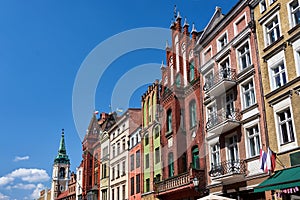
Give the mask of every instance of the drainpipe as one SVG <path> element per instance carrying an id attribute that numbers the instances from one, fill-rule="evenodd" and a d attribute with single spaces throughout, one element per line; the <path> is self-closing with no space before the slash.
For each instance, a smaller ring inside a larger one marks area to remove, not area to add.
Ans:
<path id="1" fill-rule="evenodd" d="M 260 64 L 258 46 L 258 42 L 256 32 L 256 27 L 254 17 L 254 8 L 253 4 L 251 4 L 250 5 L 250 14 L 251 20 L 254 24 L 252 25 L 254 26 L 253 29 L 254 29 L 252 33 L 254 38 L 255 47 L 256 55 L 257 66 L 258 72 L 258 76 L 260 84 L 259 84 L 261 96 L 262 108 L 262 120 L 264 123 L 263 122 L 265 133 L 265 137 L 266 141 L 265 142 L 266 147 L 269 146 L 269 139 L 267 126 L 266 115 L 265 104 L 264 97 L 264 93 L 262 83 L 261 68 Z M 253 3 L 253 1 L 251 2 Z"/>

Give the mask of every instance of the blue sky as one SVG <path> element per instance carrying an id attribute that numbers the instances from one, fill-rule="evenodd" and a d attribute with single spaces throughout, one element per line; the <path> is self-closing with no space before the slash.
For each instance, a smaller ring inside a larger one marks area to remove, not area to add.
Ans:
<path id="1" fill-rule="evenodd" d="M 84 60 L 97 45 L 109 38 L 124 31 L 136 28 L 147 27 L 154 27 L 169 28 L 173 15 L 175 3 L 183 18 L 186 16 L 190 25 L 194 22 L 198 31 L 203 29 L 209 20 L 214 11 L 216 6 L 220 6 L 225 14 L 238 0 L 191 0 L 187 1 L 177 0 L 139 0 L 122 1 L 70 0 L 47 0 L 43 1 L 37 0 L 5 0 L 0 2 L 0 101 L 0 130 L 1 134 L 0 147 L 0 199 L 34 199 L 34 192 L 44 187 L 50 187 L 50 180 L 53 160 L 57 153 L 60 138 L 61 128 L 65 129 L 67 151 L 71 160 L 71 169 L 75 170 L 81 160 L 81 137 L 85 132 L 78 133 L 74 122 L 72 110 L 72 92 L 77 73 Z M 165 58 L 165 54 L 162 50 L 154 49 L 141 49 L 121 56 L 110 65 L 100 78 L 95 97 L 95 110 L 110 112 L 112 93 L 118 80 L 131 69 L 142 64 L 153 63 L 160 64 Z M 140 107 L 140 96 L 145 90 L 142 83 L 128 99 L 130 107 Z M 89 118 L 84 121 L 88 127 Z M 160 46 L 165 47 L 164 42 Z M 103 59 L 99 54 L 99 60 Z M 86 115 L 92 115 L 92 111 Z M 162 38 L 163 41 L 169 38 Z"/>

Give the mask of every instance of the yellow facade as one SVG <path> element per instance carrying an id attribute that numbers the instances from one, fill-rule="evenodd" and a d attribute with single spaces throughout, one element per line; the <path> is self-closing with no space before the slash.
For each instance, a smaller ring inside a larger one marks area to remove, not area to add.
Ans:
<path id="1" fill-rule="evenodd" d="M 290 159 L 290 154 L 299 151 L 300 137 L 300 98 L 299 94 L 300 82 L 300 19 L 295 12 L 300 12 L 299 3 L 297 0 L 293 1 L 289 0 L 266 0 L 264 1 L 257 1 L 253 3 L 254 7 L 254 18 L 256 25 L 256 31 L 260 66 L 265 103 L 265 107 L 267 123 L 267 128 L 269 141 L 269 145 L 263 147 L 265 151 L 269 146 L 277 155 L 276 170 L 291 166 Z"/>

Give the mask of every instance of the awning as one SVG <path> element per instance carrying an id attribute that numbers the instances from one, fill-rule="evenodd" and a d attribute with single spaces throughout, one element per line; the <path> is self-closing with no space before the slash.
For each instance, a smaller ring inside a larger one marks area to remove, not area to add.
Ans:
<path id="1" fill-rule="evenodd" d="M 300 186 L 300 166 L 296 167 L 294 167 L 277 171 L 271 176 L 256 187 L 254 188 L 254 192 L 262 192 L 272 190 L 277 190 L 295 187 L 298 186 Z"/>
<path id="2" fill-rule="evenodd" d="M 203 197 L 197 200 L 233 200 L 235 199 L 220 196 L 212 194 L 209 195 L 204 197 Z"/>

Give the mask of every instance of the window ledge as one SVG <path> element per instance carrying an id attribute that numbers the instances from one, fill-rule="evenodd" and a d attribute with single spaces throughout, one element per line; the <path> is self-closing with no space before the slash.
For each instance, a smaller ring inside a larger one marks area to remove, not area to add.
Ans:
<path id="1" fill-rule="evenodd" d="M 173 131 L 172 130 L 167 132 L 166 131 L 165 137 L 170 137 L 168 136 L 172 135 Z"/>
<path id="2" fill-rule="evenodd" d="M 242 115 L 243 114 L 258 107 L 258 105 L 259 104 L 255 103 L 254 104 L 248 107 L 243 109 L 244 110 L 241 110 Z"/>
<path id="3" fill-rule="evenodd" d="M 281 36 L 275 41 L 271 44 L 270 44 L 262 50 L 265 52 L 269 50 L 281 41 L 283 40 L 284 36 L 283 35 Z"/>
<path id="4" fill-rule="evenodd" d="M 259 159 L 259 157 L 261 156 L 258 155 L 254 156 L 244 159 L 245 162 L 249 162 Z"/>
<path id="5" fill-rule="evenodd" d="M 291 34 L 300 27 L 300 23 L 291 28 L 288 32 L 288 34 Z"/>

